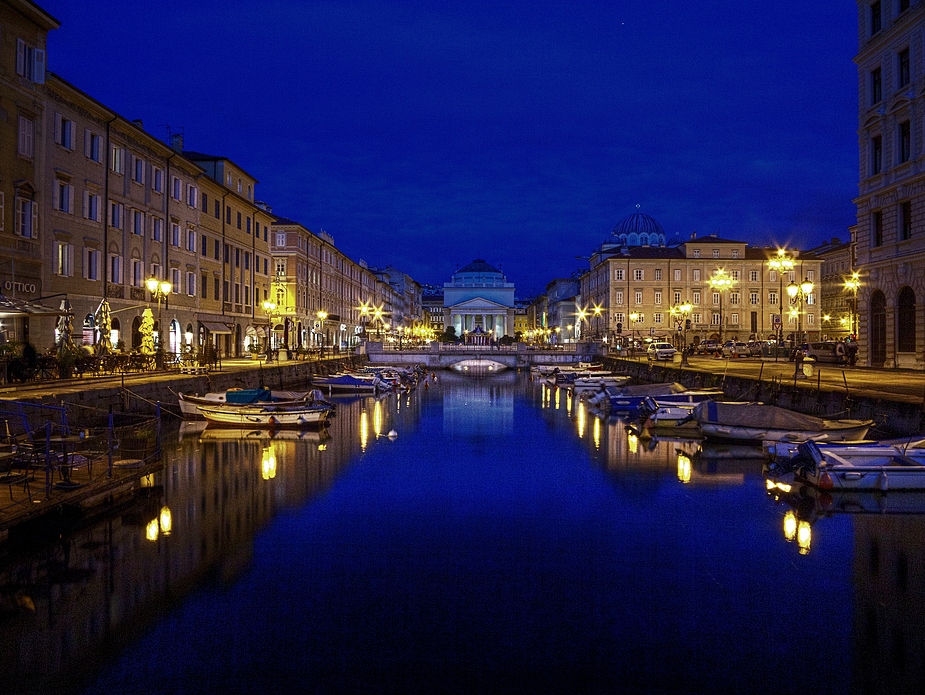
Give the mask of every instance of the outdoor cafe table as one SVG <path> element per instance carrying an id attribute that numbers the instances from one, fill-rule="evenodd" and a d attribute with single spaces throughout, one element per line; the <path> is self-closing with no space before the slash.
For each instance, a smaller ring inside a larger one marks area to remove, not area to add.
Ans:
<path id="1" fill-rule="evenodd" d="M 49 445 L 60 450 L 61 460 L 59 467 L 61 472 L 62 480 L 54 486 L 60 489 L 72 489 L 80 486 L 80 484 L 75 482 L 70 479 L 71 462 L 70 457 L 73 453 L 73 448 L 85 438 L 78 435 L 55 435 L 48 438 Z"/>

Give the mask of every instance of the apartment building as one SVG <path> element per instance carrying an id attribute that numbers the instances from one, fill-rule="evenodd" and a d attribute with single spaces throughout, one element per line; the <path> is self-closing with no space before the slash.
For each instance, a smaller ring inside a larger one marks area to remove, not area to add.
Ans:
<path id="1" fill-rule="evenodd" d="M 858 52 L 855 58 L 858 74 L 859 194 L 857 198 L 856 255 L 861 279 L 858 291 L 859 336 L 859 363 L 873 366 L 925 368 L 925 323 L 921 319 L 925 288 L 925 106 L 925 4 L 920 0 L 858 1 Z"/>

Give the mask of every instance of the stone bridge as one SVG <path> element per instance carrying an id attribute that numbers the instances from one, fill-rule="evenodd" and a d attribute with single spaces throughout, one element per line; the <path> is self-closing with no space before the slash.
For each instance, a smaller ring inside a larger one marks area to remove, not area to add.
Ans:
<path id="1" fill-rule="evenodd" d="M 511 369 L 526 369 L 535 364 L 558 364 L 569 365 L 582 361 L 601 360 L 605 354 L 603 344 L 599 342 L 568 344 L 552 349 L 537 349 L 520 342 L 509 346 L 480 346 L 445 344 L 434 342 L 426 346 L 401 348 L 376 342 L 361 344 L 358 353 L 368 355 L 371 364 L 424 364 L 430 369 L 442 369 L 451 368 L 459 362 L 476 359 L 491 360 L 502 364 Z"/>

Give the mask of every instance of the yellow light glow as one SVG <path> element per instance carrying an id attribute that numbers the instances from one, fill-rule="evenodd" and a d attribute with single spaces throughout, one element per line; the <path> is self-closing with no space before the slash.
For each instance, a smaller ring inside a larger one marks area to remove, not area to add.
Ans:
<path id="1" fill-rule="evenodd" d="M 275 453 L 272 446 L 269 446 L 263 449 L 261 465 L 261 474 L 263 480 L 269 480 L 275 478 L 277 469 L 277 462 Z"/>
<path id="2" fill-rule="evenodd" d="M 160 510 L 159 519 L 160 532 L 165 536 L 170 535 L 172 528 L 172 517 L 170 509 L 166 505 Z"/>
<path id="3" fill-rule="evenodd" d="M 797 530 L 797 542 L 800 554 L 805 555 L 809 553 L 811 548 L 811 527 L 808 521 L 800 521 Z"/>
<path id="4" fill-rule="evenodd" d="M 382 405 L 378 400 L 374 405 L 373 424 L 373 430 L 376 437 L 381 435 L 383 428 Z"/>
<path id="5" fill-rule="evenodd" d="M 689 456 L 679 451 L 677 461 L 677 471 L 678 479 L 683 483 L 689 483 L 692 475 L 692 462 Z"/>
<path id="6" fill-rule="evenodd" d="M 593 438 L 596 451 L 600 449 L 601 439 L 601 423 L 600 419 L 596 417 L 594 420 L 593 431 Z"/>
<path id="7" fill-rule="evenodd" d="M 157 518 L 147 522 L 145 534 L 146 539 L 153 542 L 157 540 L 159 536 L 159 527 Z"/>
<path id="8" fill-rule="evenodd" d="M 578 436 L 580 439 L 584 436 L 586 424 L 586 416 L 584 404 L 581 400 L 578 404 L 577 412 L 577 416 Z"/>
<path id="9" fill-rule="evenodd" d="M 638 446 L 639 442 L 638 438 L 635 434 L 629 433 L 628 436 L 628 446 L 630 453 L 634 454 L 638 453 Z"/>
<path id="10" fill-rule="evenodd" d="M 783 529 L 785 538 L 787 542 L 791 542 L 796 538 L 797 524 L 796 513 L 792 510 L 788 510 L 784 516 Z"/>
<path id="11" fill-rule="evenodd" d="M 368 415 L 364 410 L 360 416 L 360 425 L 359 429 L 361 450 L 365 452 L 368 443 L 369 429 Z"/>

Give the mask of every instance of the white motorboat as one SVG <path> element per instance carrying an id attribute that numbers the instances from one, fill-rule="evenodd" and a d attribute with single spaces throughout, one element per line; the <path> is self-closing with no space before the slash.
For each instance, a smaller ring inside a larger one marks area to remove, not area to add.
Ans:
<path id="1" fill-rule="evenodd" d="M 330 392 L 374 393 L 391 387 L 377 375 L 371 375 L 348 373 L 338 373 L 327 376 L 316 376 L 312 377 L 313 384 Z"/>
<path id="2" fill-rule="evenodd" d="M 220 404 L 241 405 L 265 404 L 290 405 L 312 403 L 323 399 L 323 395 L 318 391 L 296 391 L 258 389 L 231 389 L 219 392 L 210 392 L 202 395 L 177 392 L 178 402 L 182 416 L 187 419 L 196 419 L 202 417 L 198 410 L 198 405 L 216 405 Z"/>
<path id="3" fill-rule="evenodd" d="M 791 469 L 796 479 L 804 481 L 822 490 L 842 489 L 859 490 L 925 490 L 925 448 L 915 447 L 905 447 L 889 443 L 820 444 L 814 441 L 807 441 L 798 445 L 796 455 L 791 458 L 777 459 L 771 471 L 777 474 Z"/>
<path id="4" fill-rule="evenodd" d="M 759 403 L 725 402 L 709 401 L 697 404 L 692 414 L 705 437 L 746 441 L 757 443 L 768 441 L 786 441 L 799 442 L 808 440 L 827 441 L 860 440 L 865 438 L 874 420 L 837 419 L 826 419 L 800 413 L 776 406 Z"/>
<path id="5" fill-rule="evenodd" d="M 264 427 L 269 428 L 293 428 L 319 426 L 325 425 L 332 408 L 328 406 L 318 405 L 314 406 L 305 404 L 284 406 L 271 404 L 242 406 L 223 404 L 216 405 L 199 405 L 199 411 L 209 424 L 242 428 Z"/>
<path id="6" fill-rule="evenodd" d="M 692 436 L 696 437 L 701 435 L 699 424 L 691 417 L 695 404 L 687 403 L 676 404 L 672 403 L 660 403 L 656 398 L 649 398 L 641 405 L 641 410 L 648 413 L 643 424 L 644 428 L 655 434 L 662 434 L 672 436 Z"/>

